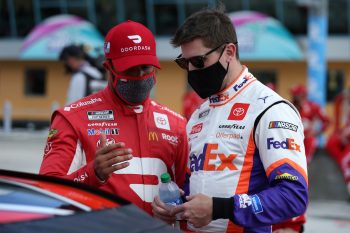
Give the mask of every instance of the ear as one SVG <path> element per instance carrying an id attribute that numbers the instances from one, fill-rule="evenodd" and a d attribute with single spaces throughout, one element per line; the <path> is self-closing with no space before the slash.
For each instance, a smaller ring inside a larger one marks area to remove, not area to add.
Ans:
<path id="1" fill-rule="evenodd" d="M 236 54 L 236 45 L 233 43 L 228 43 L 226 46 L 226 51 L 225 51 L 227 58 L 227 62 L 229 62 L 233 60 L 234 58 L 235 60 Z"/>

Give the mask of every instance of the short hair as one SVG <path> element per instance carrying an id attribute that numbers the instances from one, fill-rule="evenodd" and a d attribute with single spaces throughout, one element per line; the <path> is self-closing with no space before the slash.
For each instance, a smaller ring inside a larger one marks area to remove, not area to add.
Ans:
<path id="1" fill-rule="evenodd" d="M 225 43 L 236 43 L 236 55 L 239 59 L 238 52 L 237 37 L 235 28 L 231 20 L 224 12 L 224 6 L 219 4 L 219 7 L 215 9 L 211 9 L 207 8 L 194 13 L 186 19 L 184 23 L 178 28 L 175 34 L 171 40 L 171 44 L 175 47 L 178 47 L 185 43 L 192 41 L 198 38 L 202 39 L 204 46 L 209 48 L 213 48 Z"/>
<path id="2" fill-rule="evenodd" d="M 67 45 L 69 46 L 65 46 L 61 51 L 59 55 L 59 60 L 64 61 L 68 59 L 70 57 L 72 57 L 80 59 L 85 59 L 86 55 L 83 46 L 75 45 Z"/>

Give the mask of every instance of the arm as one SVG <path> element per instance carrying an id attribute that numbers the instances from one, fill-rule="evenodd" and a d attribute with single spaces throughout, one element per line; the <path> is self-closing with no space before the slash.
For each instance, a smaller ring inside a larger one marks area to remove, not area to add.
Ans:
<path id="1" fill-rule="evenodd" d="M 315 112 L 317 116 L 321 123 L 321 127 L 317 133 L 316 131 L 316 136 L 318 136 L 324 132 L 329 126 L 331 122 L 330 118 L 329 118 L 325 112 L 319 105 L 315 104 Z"/>
<path id="2" fill-rule="evenodd" d="M 308 201 L 308 187 L 307 168 L 303 141 L 304 139 L 302 122 L 296 113 L 289 105 L 281 103 L 272 107 L 264 114 L 256 128 L 255 136 L 256 145 L 259 152 L 261 161 L 264 167 L 269 186 L 267 188 L 257 193 L 234 195 L 231 199 L 233 206 L 230 219 L 239 225 L 252 227 L 259 226 L 268 225 L 289 219 L 304 213 L 306 209 Z M 270 121 L 281 121 L 290 123 L 298 128 L 269 128 Z"/>
<path id="3" fill-rule="evenodd" d="M 123 168 L 129 165 L 128 163 L 123 163 L 113 166 L 113 164 L 124 162 L 132 158 L 130 149 L 126 149 L 123 143 L 118 143 L 106 146 L 106 140 L 104 135 L 101 136 L 101 146 L 97 149 L 94 160 L 87 161 L 84 149 L 76 133 L 70 123 L 61 115 L 57 112 L 55 112 L 52 119 L 52 123 L 49 134 L 42 163 L 39 172 L 41 174 L 59 177 L 83 183 L 97 187 L 101 185 L 103 180 L 106 180 L 111 173 L 115 171 Z"/>

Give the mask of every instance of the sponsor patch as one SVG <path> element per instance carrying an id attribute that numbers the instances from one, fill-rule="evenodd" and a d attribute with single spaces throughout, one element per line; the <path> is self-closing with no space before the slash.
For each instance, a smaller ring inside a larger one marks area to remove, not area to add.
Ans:
<path id="1" fill-rule="evenodd" d="M 92 98 L 92 99 L 85 101 L 74 103 L 69 106 L 64 107 L 64 111 L 70 111 L 72 109 L 79 108 L 84 106 L 91 105 L 97 102 L 102 102 L 102 99 L 100 98 Z"/>
<path id="2" fill-rule="evenodd" d="M 47 143 L 44 150 L 44 154 L 46 155 L 51 152 L 52 148 L 52 146 L 53 142 L 47 142 Z"/>
<path id="3" fill-rule="evenodd" d="M 114 120 L 113 110 L 103 110 L 101 111 L 87 111 L 87 114 L 88 120 Z"/>
<path id="4" fill-rule="evenodd" d="M 232 171 L 234 170 L 238 170 L 234 163 L 234 161 L 237 156 L 237 154 L 228 154 L 220 153 L 219 146 L 218 144 L 209 144 L 209 143 L 204 145 L 202 153 L 198 154 L 199 155 L 194 154 L 194 153 L 190 155 L 190 169 L 192 172 L 201 170 L 208 171 L 221 171 L 228 170 Z"/>
<path id="5" fill-rule="evenodd" d="M 158 134 L 156 132 L 152 131 L 148 133 L 148 140 L 151 141 L 158 141 L 159 139 L 158 138 Z"/>
<path id="6" fill-rule="evenodd" d="M 246 127 L 243 125 L 233 124 L 231 125 L 219 125 L 219 128 L 224 129 L 243 129 Z"/>
<path id="7" fill-rule="evenodd" d="M 118 123 L 114 122 L 96 122 L 92 123 L 88 123 L 87 126 L 90 127 L 113 127 L 118 125 Z"/>
<path id="8" fill-rule="evenodd" d="M 161 134 L 163 139 L 168 141 L 174 144 L 178 144 L 178 137 L 176 136 L 172 136 L 165 133 L 163 133 Z"/>
<path id="9" fill-rule="evenodd" d="M 252 205 L 254 213 L 257 214 L 263 212 L 263 208 L 259 197 L 256 195 L 254 195 L 251 197 L 252 201 Z"/>
<path id="10" fill-rule="evenodd" d="M 203 125 L 203 123 L 198 123 L 200 124 L 197 124 L 193 126 L 192 127 L 190 134 L 195 134 L 201 132 Z"/>
<path id="11" fill-rule="evenodd" d="M 90 136 L 101 135 L 102 133 L 106 135 L 119 135 L 119 129 L 117 128 L 88 128 L 87 131 L 88 136 Z"/>
<path id="12" fill-rule="evenodd" d="M 211 109 L 208 109 L 200 113 L 199 114 L 199 119 L 200 119 L 207 116 L 209 114 L 210 110 Z"/>
<path id="13" fill-rule="evenodd" d="M 168 118 L 168 116 L 164 114 L 156 112 L 153 112 L 155 124 L 157 128 L 166 129 L 166 130 L 170 130 L 170 126 Z"/>
<path id="14" fill-rule="evenodd" d="M 269 97 L 271 97 L 271 94 L 270 96 L 266 96 L 258 98 L 258 100 L 262 100 L 264 104 L 266 103 L 266 99 Z"/>
<path id="15" fill-rule="evenodd" d="M 223 94 L 215 95 L 214 95 L 210 97 L 209 98 L 210 103 L 215 103 L 222 102 L 229 99 L 229 94 L 227 93 L 221 93 Z"/>
<path id="16" fill-rule="evenodd" d="M 295 132 L 297 132 L 298 128 L 298 126 L 288 122 L 278 121 L 271 121 L 269 124 L 268 128 L 271 129 L 277 128 L 281 128 L 291 130 Z"/>
<path id="17" fill-rule="evenodd" d="M 243 120 L 247 112 L 250 105 L 251 104 L 243 103 L 235 103 L 232 107 L 230 113 L 228 117 L 228 120 Z"/>
<path id="18" fill-rule="evenodd" d="M 252 77 L 251 76 L 247 76 L 245 77 L 244 77 L 242 82 L 239 84 L 235 84 L 233 87 L 233 88 L 236 92 L 242 88 L 251 78 L 252 80 Z"/>
<path id="19" fill-rule="evenodd" d="M 85 173 L 73 179 L 74 182 L 81 182 L 85 180 L 87 177 L 88 179 L 88 175 L 85 171 Z"/>
<path id="20" fill-rule="evenodd" d="M 115 144 L 115 139 L 111 138 L 106 138 L 106 142 L 105 146 L 112 145 L 110 144 Z M 99 148 L 101 144 L 101 140 L 100 139 L 98 140 L 96 146 L 97 144 L 97 148 Z"/>
<path id="21" fill-rule="evenodd" d="M 238 133 L 229 133 L 221 132 L 217 132 L 216 134 L 216 138 L 231 139 L 242 139 L 243 137 Z"/>
<path id="22" fill-rule="evenodd" d="M 250 196 L 246 194 L 242 194 L 238 196 L 240 197 L 239 198 L 240 208 L 246 208 L 252 205 L 252 200 Z"/>
<path id="23" fill-rule="evenodd" d="M 58 132 L 58 130 L 56 129 L 50 129 L 48 134 L 48 138 L 50 138 L 57 134 Z"/>
<path id="24" fill-rule="evenodd" d="M 283 180 L 281 179 L 287 180 L 296 181 L 298 180 L 298 176 L 295 176 L 288 173 L 282 173 L 284 174 L 280 174 L 275 177 L 275 180 Z"/>
<path id="25" fill-rule="evenodd" d="M 280 149 L 293 150 L 301 152 L 299 144 L 295 143 L 295 140 L 291 138 L 287 138 L 283 141 L 277 141 L 273 139 L 275 138 L 267 138 L 267 149 L 269 149 L 269 151 L 272 147 L 275 149 Z"/>

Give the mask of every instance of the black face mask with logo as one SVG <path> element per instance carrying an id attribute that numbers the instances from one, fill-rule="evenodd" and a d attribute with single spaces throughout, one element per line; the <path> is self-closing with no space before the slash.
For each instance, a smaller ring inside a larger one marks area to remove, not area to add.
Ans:
<path id="1" fill-rule="evenodd" d="M 203 99 L 204 99 L 212 95 L 217 93 L 221 90 L 222 84 L 227 73 L 229 65 L 229 62 L 228 64 L 226 70 L 218 60 L 217 62 L 212 65 L 202 69 L 192 70 L 193 71 L 188 71 L 188 81 L 191 86 L 199 96 Z"/>

